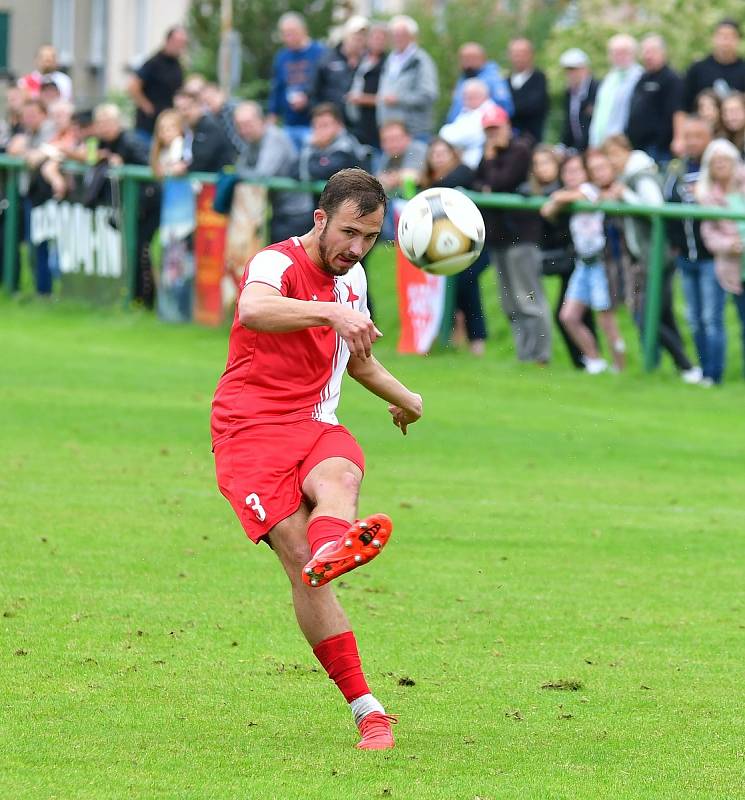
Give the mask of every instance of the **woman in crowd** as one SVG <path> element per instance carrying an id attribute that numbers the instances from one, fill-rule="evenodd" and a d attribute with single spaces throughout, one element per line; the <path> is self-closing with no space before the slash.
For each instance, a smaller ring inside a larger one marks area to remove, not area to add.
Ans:
<path id="1" fill-rule="evenodd" d="M 745 222 L 730 220 L 708 220 L 701 223 L 701 234 L 706 246 L 714 256 L 716 276 L 723 289 L 732 295 L 739 317 L 741 329 L 742 355 L 745 361 Z M 696 190 L 696 198 L 703 205 L 722 206 L 739 213 L 745 212 L 745 169 L 741 155 L 732 143 L 723 139 L 716 139 L 709 144 L 703 156 L 700 175 Z"/>
<path id="2" fill-rule="evenodd" d="M 718 135 L 721 128 L 721 100 L 718 94 L 712 89 L 704 89 L 696 96 L 694 104 L 695 114 L 705 120 L 709 123 L 713 132 Z"/>
<path id="3" fill-rule="evenodd" d="M 156 121 L 150 155 L 150 165 L 153 172 L 159 178 L 184 175 L 188 168 L 184 161 L 184 122 L 179 112 L 170 109 L 164 111 L 159 114 Z"/>
<path id="4" fill-rule="evenodd" d="M 745 94 L 738 92 L 733 92 L 722 100 L 721 107 L 721 135 L 735 145 L 741 155 L 745 153 Z"/>
<path id="5" fill-rule="evenodd" d="M 574 259 L 567 215 L 562 215 L 549 219 L 530 212 L 525 219 L 534 223 L 531 230 L 526 230 L 525 234 L 532 237 L 538 246 L 541 254 L 542 272 L 543 276 L 557 276 L 560 281 L 560 288 L 554 312 L 554 319 L 565 342 L 571 361 L 577 369 L 584 369 L 583 354 L 558 320 L 574 265 Z M 549 197 L 553 193 L 561 188 L 560 178 L 561 157 L 555 149 L 548 145 L 539 145 L 533 152 L 528 180 L 518 188 L 518 192 L 527 196 Z M 584 323 L 595 336 L 593 311 L 588 307 L 583 318 Z"/>
<path id="6" fill-rule="evenodd" d="M 586 371 L 590 374 L 598 374 L 608 369 L 607 361 L 601 356 L 596 337 L 583 322 L 584 313 L 589 306 L 597 313 L 600 326 L 604 332 L 615 370 L 622 371 L 625 365 L 625 346 L 611 304 L 606 273 L 602 260 L 605 246 L 604 215 L 602 211 L 582 211 L 571 214 L 569 225 L 576 258 L 574 267 L 560 314 L 560 321 L 582 352 Z M 595 202 L 601 197 L 598 189 L 589 183 L 582 157 L 574 154 L 562 164 L 561 177 L 563 188 L 553 192 L 541 211 L 543 217 L 551 219 L 567 205 L 580 200 Z"/>
<path id="7" fill-rule="evenodd" d="M 475 263 L 456 276 L 456 338 L 461 326 L 465 326 L 471 352 L 476 356 L 484 355 L 486 332 L 479 285 L 479 276 L 488 265 L 486 247 Z M 432 140 L 428 146 L 424 170 L 419 181 L 420 189 L 439 187 L 458 188 L 470 188 L 474 177 L 471 169 L 462 163 L 459 152 L 445 140 L 439 137 Z"/>

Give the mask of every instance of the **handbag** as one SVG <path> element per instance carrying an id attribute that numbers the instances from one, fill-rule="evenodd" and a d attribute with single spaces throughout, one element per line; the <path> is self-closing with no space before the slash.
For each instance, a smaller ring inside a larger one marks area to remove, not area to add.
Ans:
<path id="1" fill-rule="evenodd" d="M 240 180 L 237 174 L 233 170 L 229 171 L 221 170 L 218 174 L 215 186 L 215 194 L 213 202 L 213 210 L 218 213 L 223 214 L 229 214 L 231 209 L 235 187 Z"/>
<path id="2" fill-rule="evenodd" d="M 574 268 L 574 258 L 569 250 L 561 248 L 559 249 L 541 250 L 542 272 L 543 276 L 564 275 L 570 275 Z"/>

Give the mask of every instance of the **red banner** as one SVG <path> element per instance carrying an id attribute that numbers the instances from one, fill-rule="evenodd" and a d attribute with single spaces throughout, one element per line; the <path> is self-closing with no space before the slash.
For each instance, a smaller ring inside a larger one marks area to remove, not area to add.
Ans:
<path id="1" fill-rule="evenodd" d="M 194 303 L 194 320 L 205 325 L 216 326 L 222 323 L 224 315 L 222 292 L 222 283 L 224 272 L 224 259 L 227 223 L 227 217 L 214 211 L 213 204 L 216 186 L 209 184 L 203 186 L 197 198 L 196 227 L 194 238 L 195 272 Z"/>

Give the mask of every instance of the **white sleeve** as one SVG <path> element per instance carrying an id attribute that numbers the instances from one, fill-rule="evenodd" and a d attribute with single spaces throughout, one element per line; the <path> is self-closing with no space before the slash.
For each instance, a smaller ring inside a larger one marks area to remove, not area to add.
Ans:
<path id="1" fill-rule="evenodd" d="M 246 284 L 253 283 L 264 283 L 275 288 L 283 293 L 283 277 L 285 272 L 293 263 L 292 259 L 284 253 L 274 250 L 262 250 L 249 263 L 247 269 Z"/>

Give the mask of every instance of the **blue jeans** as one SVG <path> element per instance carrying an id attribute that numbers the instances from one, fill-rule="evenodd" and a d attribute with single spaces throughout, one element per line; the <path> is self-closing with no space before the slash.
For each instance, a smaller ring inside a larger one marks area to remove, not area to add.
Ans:
<path id="1" fill-rule="evenodd" d="M 50 257 L 48 242 L 44 241 L 35 246 L 31 244 L 31 217 L 32 205 L 29 199 L 25 198 L 23 203 L 24 225 L 24 233 L 33 261 L 36 289 L 39 295 L 51 295 L 53 286 L 53 278 L 50 266 Z"/>
<path id="2" fill-rule="evenodd" d="M 681 274 L 686 306 L 687 321 L 694 341 L 704 376 L 719 384 L 723 376 L 726 342 L 724 320 L 724 307 L 726 294 L 716 279 L 713 260 L 692 261 L 682 256 L 677 256 L 676 262 Z"/>
<path id="3" fill-rule="evenodd" d="M 745 362 L 745 281 L 743 284 L 743 292 L 738 295 L 732 295 L 734 303 L 736 307 L 740 323 L 741 345 L 742 349 L 741 353 Z M 745 364 L 744 366 L 744 375 L 745 373 Z"/>

